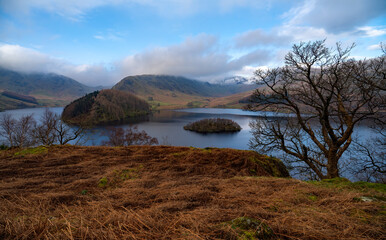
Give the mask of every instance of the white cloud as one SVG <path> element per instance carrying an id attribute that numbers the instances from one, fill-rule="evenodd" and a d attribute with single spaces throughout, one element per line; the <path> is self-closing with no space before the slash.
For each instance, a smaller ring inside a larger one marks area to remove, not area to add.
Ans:
<path id="1" fill-rule="evenodd" d="M 123 39 L 123 35 L 117 32 L 109 31 L 106 33 L 99 33 L 93 36 L 96 39 L 101 40 L 118 41 L 122 41 Z"/>
<path id="2" fill-rule="evenodd" d="M 211 35 L 202 34 L 195 37 L 190 37 L 180 44 L 167 47 L 157 48 L 150 49 L 144 52 L 129 56 L 122 60 L 116 63 L 117 68 L 122 76 L 141 74 L 163 74 L 180 75 L 210 81 L 219 77 L 224 76 L 234 71 L 241 70 L 245 65 L 266 63 L 269 59 L 269 52 L 261 50 L 257 50 L 246 54 L 238 58 L 234 59 L 224 51 L 219 50 L 217 38 Z"/>
<path id="3" fill-rule="evenodd" d="M 274 30 L 270 32 L 266 32 L 261 29 L 255 29 L 257 30 L 253 30 L 245 32 L 236 36 L 234 40 L 235 40 L 235 43 L 236 47 L 240 48 L 244 48 L 258 46 L 270 46 L 274 45 L 278 46 L 285 45 L 292 42 L 293 36 L 286 32 L 278 32 L 276 28 Z"/>
<path id="4" fill-rule="evenodd" d="M 356 32 L 357 34 L 362 36 L 363 37 L 376 37 L 381 36 L 386 34 L 386 28 L 382 28 L 370 26 L 362 26 L 364 27 L 359 27 Z"/>
<path id="5" fill-rule="evenodd" d="M 247 31 L 238 35 L 234 39 L 234 44 L 236 48 L 272 48 L 281 53 L 290 51 L 289 46 L 294 43 L 312 41 L 326 39 L 327 46 L 334 46 L 336 42 L 350 43 L 355 42 L 362 44 L 358 37 L 367 38 L 379 37 L 386 34 L 386 28 L 383 26 L 366 26 L 365 24 L 372 19 L 385 14 L 386 10 L 386 4 L 379 0 L 342 0 L 338 1 L 332 0 L 305 0 L 282 15 L 284 22 L 268 31 L 257 29 Z M 280 60 L 276 58 L 271 62 L 276 64 Z"/>
<path id="6" fill-rule="evenodd" d="M 182 43 L 165 47 L 157 47 L 132 55 L 126 57 L 111 64 L 112 68 L 108 70 L 104 64 L 82 65 L 75 65 L 61 59 L 55 58 L 35 50 L 16 45 L 0 44 L 0 66 L 17 71 L 30 72 L 52 72 L 70 77 L 87 85 L 112 85 L 119 81 L 120 79 L 129 75 L 146 74 L 160 74 L 179 75 L 202 80 L 210 81 L 233 74 L 238 71 L 246 71 L 245 66 L 264 65 L 270 60 L 271 53 L 264 50 L 255 50 L 235 58 L 228 54 L 225 49 L 222 49 L 216 37 L 211 35 L 201 34 L 200 35 L 186 38 Z"/>
<path id="7" fill-rule="evenodd" d="M 375 45 L 371 45 L 366 48 L 369 50 L 380 50 L 381 48 L 380 44 L 373 44 Z"/>
<path id="8" fill-rule="evenodd" d="M 0 66 L 11 70 L 25 72 L 43 72 L 47 73 L 52 72 L 70 77 L 87 85 L 111 85 L 116 78 L 114 73 L 107 71 L 105 67 L 101 64 L 91 65 L 74 65 L 61 59 L 55 58 L 32 49 L 22 47 L 18 45 L 0 44 Z"/>
<path id="9" fill-rule="evenodd" d="M 8 12 L 17 15 L 24 15 L 29 13 L 35 9 L 43 10 L 44 11 L 54 13 L 75 21 L 81 20 L 87 12 L 95 8 L 106 6 L 116 6 L 130 8 L 137 6 L 144 6 L 155 10 L 158 14 L 169 17 L 178 16 L 183 16 L 196 14 L 202 12 L 227 12 L 235 8 L 245 7 L 262 8 L 269 8 L 273 0 L 214 0 L 210 1 L 204 0 L 27 0 L 29 1 L 21 0 L 0 0 L 0 6 Z M 274 0 L 278 2 L 282 0 Z"/>
<path id="10" fill-rule="evenodd" d="M 332 0 L 305 0 L 300 6 L 292 8 L 286 13 L 282 15 L 290 25 L 311 26 L 317 28 L 322 28 L 331 33 L 339 33 L 353 30 L 357 27 L 364 25 L 370 20 L 386 14 L 386 5 L 384 0 L 338 0 L 340 1 Z"/>

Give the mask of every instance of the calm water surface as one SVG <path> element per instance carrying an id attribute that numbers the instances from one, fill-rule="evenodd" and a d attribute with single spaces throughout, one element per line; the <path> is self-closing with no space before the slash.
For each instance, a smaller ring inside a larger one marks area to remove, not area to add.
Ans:
<path id="1" fill-rule="evenodd" d="M 158 138 L 160 144 L 176 146 L 211 147 L 245 149 L 249 149 L 248 143 L 251 137 L 249 122 L 256 119 L 264 120 L 261 117 L 266 113 L 245 111 L 238 109 L 199 108 L 195 109 L 169 110 L 160 111 L 153 114 L 145 121 L 133 123 L 140 130 L 145 130 L 150 136 Z M 190 122 L 196 121 L 205 118 L 216 118 L 218 117 L 231 119 L 239 124 L 242 128 L 241 132 L 234 133 L 202 134 L 184 130 L 183 126 Z M 44 112 L 46 108 L 31 108 L 27 109 L 10 110 L 5 112 L 0 112 L 0 116 L 5 113 L 9 113 L 15 118 L 19 118 L 24 115 L 32 114 L 37 121 Z M 92 132 L 87 135 L 87 141 L 85 145 L 100 145 L 106 138 L 102 134 L 108 126 L 95 128 Z M 361 125 L 356 129 L 355 133 L 366 137 L 372 134 L 369 128 L 365 125 Z M 287 114 L 275 113 L 267 113 L 273 119 L 283 117 L 291 117 Z M 60 115 L 64 108 L 58 107 L 49 109 Z M 129 124 L 119 126 L 124 128 L 129 126 Z"/>

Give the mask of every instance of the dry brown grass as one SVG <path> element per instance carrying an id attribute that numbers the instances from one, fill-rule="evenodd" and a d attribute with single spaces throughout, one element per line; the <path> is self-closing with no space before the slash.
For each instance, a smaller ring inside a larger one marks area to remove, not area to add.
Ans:
<path id="1" fill-rule="evenodd" d="M 159 146 L 155 147 L 142 146 L 112 148 L 106 147 L 81 147 L 66 146 L 48 148 L 48 151 L 36 151 L 30 154 L 26 153 L 15 155 L 16 150 L 0 151 L 0 239 L 238 239 L 239 235 L 234 229 L 223 223 L 242 216 L 258 219 L 269 225 L 276 235 L 275 239 L 385 239 L 385 223 L 384 202 L 363 202 L 354 200 L 362 195 L 360 191 L 330 189 L 287 178 L 276 178 L 270 177 L 269 169 L 258 165 L 250 160 L 252 156 L 263 161 L 270 159 L 252 152 L 227 149 L 201 149 Z M 253 173 L 263 177 L 248 177 Z M 372 193 L 384 197 L 383 193 Z M 99 181 L 105 177 L 108 182 Z"/>

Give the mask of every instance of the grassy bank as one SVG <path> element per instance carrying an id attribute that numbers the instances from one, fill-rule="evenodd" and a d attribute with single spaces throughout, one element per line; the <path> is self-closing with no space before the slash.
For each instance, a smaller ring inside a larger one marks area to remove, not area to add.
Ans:
<path id="1" fill-rule="evenodd" d="M 385 235 L 385 192 L 380 188 L 335 187 L 333 183 L 317 184 L 286 178 L 277 178 L 288 175 L 280 161 L 253 152 L 228 149 L 202 149 L 183 147 L 150 146 L 116 147 L 93 147 L 55 146 L 23 150 L 12 149 L 0 151 L 0 239 L 7 239 L 382 239 Z M 372 197 L 371 201 L 362 200 L 364 196 Z"/>

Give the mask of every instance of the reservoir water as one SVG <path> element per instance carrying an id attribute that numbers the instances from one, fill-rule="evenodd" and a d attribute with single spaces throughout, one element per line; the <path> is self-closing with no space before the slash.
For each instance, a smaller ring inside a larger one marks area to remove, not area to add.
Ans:
<path id="1" fill-rule="evenodd" d="M 264 120 L 260 117 L 268 113 L 246 111 L 238 109 L 201 108 L 196 109 L 164 110 L 154 113 L 145 121 L 135 122 L 130 124 L 126 124 L 118 126 L 124 128 L 130 125 L 136 125 L 138 129 L 146 131 L 149 135 L 158 139 L 161 145 L 184 146 L 190 146 L 203 148 L 210 147 L 244 149 L 249 149 L 248 143 L 252 135 L 250 130 L 249 122 L 256 119 Z M 196 121 L 205 118 L 219 118 L 231 119 L 239 124 L 242 128 L 241 132 L 233 133 L 202 134 L 184 130 L 183 126 L 190 122 Z M 102 133 L 109 127 L 107 126 L 94 128 L 87 136 L 85 145 L 101 145 L 106 138 Z M 0 116 L 6 113 L 10 114 L 17 119 L 24 115 L 32 114 L 37 121 L 44 112 L 45 108 L 30 108 L 28 109 L 9 110 L 4 112 L 0 112 Z M 366 125 L 359 125 L 355 131 L 355 135 L 361 135 L 362 138 L 371 136 L 372 132 Z M 271 113 L 267 114 L 273 119 L 284 117 L 291 117 L 287 114 Z M 50 110 L 60 115 L 64 108 L 58 107 L 56 108 L 50 108 Z"/>

